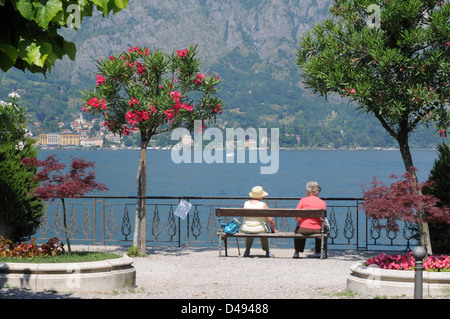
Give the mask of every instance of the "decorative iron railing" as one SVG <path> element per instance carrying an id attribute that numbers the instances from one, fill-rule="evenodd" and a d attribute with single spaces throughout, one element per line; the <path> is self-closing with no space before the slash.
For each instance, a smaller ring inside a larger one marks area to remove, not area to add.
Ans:
<path id="1" fill-rule="evenodd" d="M 146 210 L 147 242 L 154 245 L 201 246 L 211 246 L 218 245 L 217 232 L 220 226 L 215 215 L 215 207 L 241 207 L 248 197 L 187 197 L 147 196 L 146 201 Z M 66 217 L 69 236 L 71 243 L 82 244 L 109 244 L 132 245 L 137 197 L 86 196 L 78 199 L 65 199 L 66 205 Z M 330 235 L 328 244 L 331 249 L 336 248 L 364 250 L 390 249 L 397 250 L 402 249 L 409 250 L 414 233 L 409 223 L 399 223 L 400 232 L 387 231 L 379 228 L 379 222 L 366 218 L 364 211 L 360 207 L 362 198 L 323 198 L 327 203 L 327 211 L 330 228 Z M 42 216 L 40 226 L 32 237 L 38 242 L 47 240 L 52 237 L 65 238 L 63 223 L 62 204 L 56 200 L 47 204 L 45 212 Z M 273 198 L 266 198 L 269 207 L 288 208 L 296 207 L 299 198 Z M 287 218 L 278 218 L 274 216 L 277 229 L 281 231 L 292 231 L 295 227 L 295 220 Z M 192 205 L 189 214 L 184 220 L 173 214 L 182 199 L 189 201 Z M 271 245 L 277 247 L 294 247 L 290 239 L 271 240 Z"/>

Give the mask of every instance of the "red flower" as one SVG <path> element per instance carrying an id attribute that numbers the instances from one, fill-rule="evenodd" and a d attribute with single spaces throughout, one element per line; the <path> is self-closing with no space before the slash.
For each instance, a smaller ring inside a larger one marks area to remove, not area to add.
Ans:
<path id="1" fill-rule="evenodd" d="M 178 53 L 179 58 L 186 57 L 186 56 L 188 52 L 188 50 L 186 49 L 182 49 L 184 50 L 179 51 L 181 50 L 177 50 L 177 55 Z"/>
<path id="2" fill-rule="evenodd" d="M 133 97 L 132 96 L 129 102 L 129 105 L 132 106 L 136 105 L 140 103 L 139 100 L 138 100 Z"/>
<path id="3" fill-rule="evenodd" d="M 103 99 L 98 100 L 98 98 L 94 97 L 95 98 L 91 98 L 88 102 L 87 100 L 88 111 L 89 109 L 89 105 L 92 109 L 93 108 L 97 109 L 101 107 L 103 110 L 107 109 L 106 101 Z"/>
<path id="4" fill-rule="evenodd" d="M 205 75 L 203 74 L 197 74 L 196 77 L 197 77 L 194 81 L 195 84 L 199 84 L 203 83 L 202 80 L 204 77 L 205 79 Z"/>
<path id="5" fill-rule="evenodd" d="M 105 76 L 102 76 L 98 74 L 96 76 L 96 85 L 99 86 L 102 84 L 106 83 L 105 78 Z"/>

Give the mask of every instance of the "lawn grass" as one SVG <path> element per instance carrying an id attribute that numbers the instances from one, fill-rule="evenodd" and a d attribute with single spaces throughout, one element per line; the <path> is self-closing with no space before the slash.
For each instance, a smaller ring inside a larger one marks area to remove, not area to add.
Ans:
<path id="1" fill-rule="evenodd" d="M 69 256 L 67 252 L 61 255 L 57 256 L 51 256 L 30 258 L 8 257 L 0 257 L 0 263 L 62 263 L 85 262 L 100 261 L 108 259 L 113 259 L 122 257 L 123 256 L 116 253 L 106 252 L 78 251 L 80 252 L 74 252 Z"/>

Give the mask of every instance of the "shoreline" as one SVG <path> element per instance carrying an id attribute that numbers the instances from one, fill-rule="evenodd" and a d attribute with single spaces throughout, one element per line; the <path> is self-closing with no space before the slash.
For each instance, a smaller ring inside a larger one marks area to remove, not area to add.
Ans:
<path id="1" fill-rule="evenodd" d="M 350 148 L 286 148 L 280 147 L 279 151 L 399 151 L 399 148 L 392 148 L 372 147 Z M 92 150 L 96 150 L 100 151 L 103 150 L 126 151 L 138 151 L 142 150 L 138 147 L 128 147 L 108 148 L 74 147 L 45 147 L 37 146 L 37 150 L 43 150 L 47 151 L 52 150 L 71 150 L 75 151 Z M 147 150 L 158 151 L 172 151 L 172 148 L 166 147 L 159 148 L 155 147 L 147 147 Z M 411 151 L 436 151 L 436 148 L 411 148 Z M 216 150 L 226 151 L 226 149 L 218 149 Z M 232 150 L 235 151 L 242 151 L 242 149 Z M 249 151 L 247 148 L 243 151 Z M 258 148 L 253 150 L 260 150 Z"/>

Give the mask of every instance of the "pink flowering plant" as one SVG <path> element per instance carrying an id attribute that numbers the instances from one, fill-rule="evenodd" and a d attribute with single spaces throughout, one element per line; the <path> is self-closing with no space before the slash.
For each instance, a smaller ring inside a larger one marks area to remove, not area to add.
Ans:
<path id="1" fill-rule="evenodd" d="M 408 252 L 410 253 L 399 255 L 401 254 L 386 255 L 388 254 L 383 253 L 373 257 L 369 258 L 365 263 L 366 266 L 375 265 L 379 266 L 381 269 L 404 270 L 414 270 L 415 263 L 415 259 L 412 255 L 412 252 Z M 435 255 L 428 255 L 423 262 L 423 266 L 426 271 L 441 272 L 450 272 L 450 257 L 446 255 L 437 256 Z"/>
<path id="2" fill-rule="evenodd" d="M 94 89 L 85 92 L 85 103 L 82 107 L 82 111 L 103 115 L 105 120 L 104 125 L 113 133 L 127 135 L 135 131 L 140 131 L 143 145 L 147 145 L 152 136 L 182 126 L 193 128 L 194 120 L 211 121 L 215 120 L 217 114 L 221 114 L 223 103 L 216 95 L 220 81 L 220 76 L 202 74 L 199 69 L 200 63 L 196 56 L 198 52 L 196 46 L 191 45 L 189 49 L 178 50 L 169 55 L 163 54 L 161 51 L 138 47 L 132 47 L 126 51 L 97 61 L 98 72 Z"/>
<path id="3" fill-rule="evenodd" d="M 134 132 L 139 133 L 141 137 L 141 153 L 139 161 L 137 181 L 138 203 L 136 211 L 136 220 L 133 244 L 137 247 L 139 234 L 140 238 L 141 253 L 145 253 L 145 199 L 140 199 L 146 195 L 146 148 L 152 136 L 180 127 L 184 127 L 192 131 L 194 127 L 194 121 L 200 120 L 203 124 L 215 122 L 216 116 L 222 113 L 223 103 L 217 96 L 218 88 L 221 80 L 219 76 L 202 73 L 199 68 L 201 64 L 197 57 L 197 46 L 192 44 L 189 48 L 173 51 L 170 55 L 158 50 L 153 50 L 143 47 L 131 47 L 126 51 L 97 61 L 96 83 L 93 89 L 85 91 L 84 103 L 82 107 L 82 111 L 104 116 L 104 126 L 112 133 L 122 135 L 128 135 Z"/>

